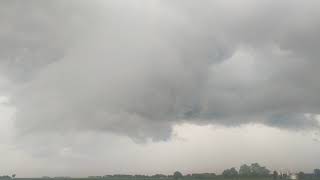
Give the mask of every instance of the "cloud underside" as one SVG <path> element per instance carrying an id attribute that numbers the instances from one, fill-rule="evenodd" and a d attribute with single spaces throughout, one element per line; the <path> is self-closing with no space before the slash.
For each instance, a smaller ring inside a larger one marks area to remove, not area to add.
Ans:
<path id="1" fill-rule="evenodd" d="M 170 138 L 172 125 L 182 122 L 235 126 L 248 123 L 261 123 L 271 126 L 289 129 L 310 129 L 319 128 L 317 117 L 320 111 L 319 55 L 320 37 L 320 13 L 317 9 L 318 2 L 286 1 L 273 1 L 263 2 L 250 0 L 232 4 L 224 1 L 201 1 L 196 4 L 192 1 L 121 1 L 33 1 L 24 2 L 12 1 L 1 1 L 0 32 L 0 90 L 10 97 L 10 103 L 16 108 L 15 125 L 20 133 L 84 131 L 105 131 L 124 135 L 137 139 L 148 139 L 161 140 Z"/>

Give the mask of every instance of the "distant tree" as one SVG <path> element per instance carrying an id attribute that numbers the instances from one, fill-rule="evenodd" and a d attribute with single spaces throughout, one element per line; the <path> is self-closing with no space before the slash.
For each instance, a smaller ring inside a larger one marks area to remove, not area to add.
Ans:
<path id="1" fill-rule="evenodd" d="M 16 174 L 12 174 L 12 178 L 15 178 L 16 176 Z"/>
<path id="2" fill-rule="evenodd" d="M 222 174 L 224 177 L 230 177 L 230 169 L 227 169 L 223 171 Z"/>
<path id="3" fill-rule="evenodd" d="M 314 169 L 314 174 L 316 177 L 320 177 L 320 169 Z"/>
<path id="4" fill-rule="evenodd" d="M 251 172 L 253 176 L 268 176 L 270 172 L 270 170 L 269 170 L 265 167 L 260 166 L 258 163 L 254 163 L 252 164 L 251 165 Z"/>
<path id="5" fill-rule="evenodd" d="M 233 167 L 234 168 L 224 170 L 222 174 L 224 177 L 237 177 L 238 175 L 238 171 Z"/>
<path id="6" fill-rule="evenodd" d="M 241 164 L 239 171 L 239 175 L 243 176 L 247 176 L 246 177 L 251 175 L 251 170 L 250 166 L 246 165 L 247 164 L 243 164 L 242 166 Z"/>
<path id="7" fill-rule="evenodd" d="M 305 173 L 301 171 L 301 172 L 298 173 L 298 179 L 301 180 L 305 179 Z"/>
<path id="8" fill-rule="evenodd" d="M 173 176 L 175 180 L 176 180 L 183 177 L 182 173 L 178 171 L 174 172 Z"/>
<path id="9" fill-rule="evenodd" d="M 273 175 L 272 175 L 274 180 L 278 179 L 278 177 L 279 175 L 277 171 L 273 171 Z"/>
<path id="10" fill-rule="evenodd" d="M 230 169 L 230 170 L 232 177 L 234 177 L 238 176 L 238 172 L 234 167 Z"/>
<path id="11" fill-rule="evenodd" d="M 260 175 L 264 176 L 268 176 L 270 174 L 270 170 L 265 167 L 262 167 L 261 170 L 261 174 Z"/>

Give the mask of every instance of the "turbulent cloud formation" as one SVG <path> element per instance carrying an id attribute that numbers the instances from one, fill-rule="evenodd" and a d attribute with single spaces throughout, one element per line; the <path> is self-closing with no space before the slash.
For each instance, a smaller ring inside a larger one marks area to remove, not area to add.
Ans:
<path id="1" fill-rule="evenodd" d="M 12 1 L 1 1 L 0 60 L 1 77 L 0 88 L 5 93 L 6 88 L 10 88 L 10 103 L 17 108 L 15 125 L 21 133 L 39 132 L 104 131 L 126 135 L 136 139 L 150 138 L 156 140 L 170 138 L 172 126 L 180 122 L 201 123 L 213 123 L 225 125 L 237 125 L 253 122 L 261 123 L 277 127 L 294 129 L 319 128 L 319 123 L 315 117 L 319 113 L 320 101 L 318 94 L 320 87 L 318 80 L 320 63 L 319 47 L 320 13 L 315 7 L 320 4 L 315 1 L 271 1 L 265 2 L 250 0 L 239 2 L 215 1 L 182 1 L 43 1 L 37 0 L 22 2 Z"/>

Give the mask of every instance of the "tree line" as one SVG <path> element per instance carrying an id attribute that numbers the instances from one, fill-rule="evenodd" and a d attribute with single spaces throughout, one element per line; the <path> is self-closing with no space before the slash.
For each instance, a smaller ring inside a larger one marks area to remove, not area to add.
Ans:
<path id="1" fill-rule="evenodd" d="M 286 173 L 282 173 L 277 171 L 273 171 L 273 173 L 267 168 L 257 163 L 253 163 L 249 165 L 245 164 L 244 164 L 240 166 L 239 170 L 238 170 L 234 167 L 227 169 L 225 169 L 222 173 L 218 175 L 214 173 L 195 173 L 183 175 L 181 172 L 177 171 L 170 175 L 159 174 L 148 176 L 150 175 L 126 175 L 122 174 L 99 176 L 94 176 L 96 178 L 120 178 L 127 179 L 125 178 L 142 179 L 150 179 L 148 178 L 164 179 L 168 178 L 175 179 L 179 179 L 183 178 L 188 179 L 208 179 L 221 178 L 219 177 L 225 178 L 250 177 L 273 177 L 273 179 L 287 179 L 288 174 Z M 299 179 L 299 180 L 306 179 L 310 179 L 310 177 L 315 177 L 320 178 L 320 169 L 315 169 L 313 173 L 309 174 L 302 172 L 298 173 L 297 175 Z M 89 178 L 93 178 L 93 176 L 92 176 Z"/>
<path id="2" fill-rule="evenodd" d="M 214 173 L 195 173 L 184 175 L 181 172 L 177 171 L 170 175 L 161 174 L 149 175 L 139 175 L 119 174 L 99 176 L 89 176 L 88 179 L 120 179 L 118 180 L 125 179 L 165 179 L 173 179 L 177 180 L 182 178 L 189 179 L 208 179 L 221 178 L 219 177 L 230 179 L 230 178 L 249 177 L 271 177 L 275 180 L 287 179 L 289 174 L 277 171 L 273 171 L 273 173 L 268 169 L 264 166 L 261 166 L 257 163 L 253 163 L 250 165 L 244 164 L 240 166 L 239 171 L 234 167 L 227 169 L 225 169 L 222 173 L 218 175 Z M 307 179 L 311 179 L 315 178 L 320 180 L 320 169 L 314 169 L 313 173 L 308 173 L 300 172 L 296 174 L 299 180 Z M 0 180 L 11 180 L 16 177 L 16 173 L 11 176 L 0 176 Z M 74 178 L 68 177 L 53 177 L 53 179 L 72 179 Z M 46 176 L 40 179 L 51 179 L 50 177 Z M 15 178 L 17 179 L 24 179 L 22 178 Z"/>
<path id="3" fill-rule="evenodd" d="M 228 169 L 224 170 L 222 174 L 225 177 L 235 177 L 239 176 L 246 177 L 262 177 L 269 176 L 270 174 L 270 170 L 265 167 L 266 166 L 261 166 L 257 163 L 253 163 L 250 165 L 244 164 L 240 166 L 239 171 L 237 171 L 235 167 Z"/>

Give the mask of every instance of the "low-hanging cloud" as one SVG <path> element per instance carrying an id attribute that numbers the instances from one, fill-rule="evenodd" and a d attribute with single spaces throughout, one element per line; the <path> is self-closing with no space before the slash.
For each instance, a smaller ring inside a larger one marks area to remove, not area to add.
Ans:
<path id="1" fill-rule="evenodd" d="M 170 138 L 172 126 L 180 122 L 201 123 L 212 123 L 226 125 L 238 125 L 246 123 L 263 123 L 275 127 L 295 129 L 318 128 L 319 124 L 315 115 L 319 113 L 320 100 L 317 95 L 320 89 L 319 76 L 319 45 L 320 14 L 314 7 L 317 2 L 287 1 L 277 1 L 263 2 L 250 0 L 232 4 L 224 1 L 182 1 L 89 1 L 33 1 L 24 2 L 8 1 L 1 2 L 0 59 L 1 78 L 11 83 L 0 84 L 1 89 L 4 85 L 12 86 L 10 94 L 11 102 L 16 108 L 15 126 L 21 133 L 83 131 L 106 131 L 129 136 L 135 139 L 151 138 L 155 140 Z"/>

